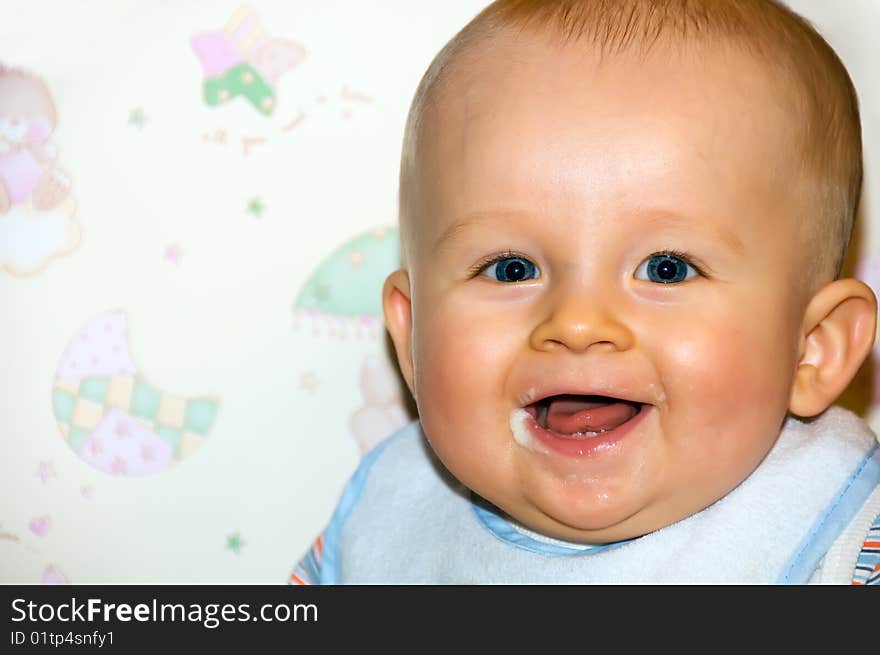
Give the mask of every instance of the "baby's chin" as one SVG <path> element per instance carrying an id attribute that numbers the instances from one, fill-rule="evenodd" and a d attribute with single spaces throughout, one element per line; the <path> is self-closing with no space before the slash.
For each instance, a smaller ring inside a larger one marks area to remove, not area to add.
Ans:
<path id="1" fill-rule="evenodd" d="M 542 502 L 541 498 L 527 498 L 526 502 L 516 507 L 503 508 L 508 517 L 527 529 L 550 538 L 583 545 L 599 545 L 635 539 L 673 524 L 687 517 L 689 513 L 671 514 L 662 508 L 652 507 L 640 508 L 633 513 L 625 512 L 623 508 L 595 507 L 581 511 L 573 511 L 569 508 L 560 508 L 557 503 L 550 504 Z"/>
<path id="2" fill-rule="evenodd" d="M 638 529 L 637 523 L 626 520 L 619 522 L 614 518 L 592 514 L 588 516 L 569 516 L 550 513 L 534 505 L 530 508 L 516 508 L 511 512 L 507 512 L 508 518 L 528 530 L 550 538 L 581 545 L 602 545 L 627 540 L 641 536 L 652 530 Z"/>
<path id="3" fill-rule="evenodd" d="M 517 501 L 513 503 L 491 500 L 521 526 L 547 537 L 579 544 L 603 544 L 636 538 L 671 523 L 681 517 L 666 521 L 656 513 L 656 508 L 638 494 L 633 495 L 630 487 L 622 498 L 607 486 L 601 475 L 587 476 L 576 462 L 571 462 L 571 469 L 562 475 L 558 458 L 553 457 L 552 473 L 541 466 L 545 455 L 551 454 L 547 446 L 535 438 L 528 426 L 532 416 L 522 408 L 511 411 L 509 423 L 514 440 L 526 451 L 525 464 L 519 479 L 522 483 Z"/>
<path id="4" fill-rule="evenodd" d="M 701 511 L 706 506 L 680 502 L 673 498 L 663 500 L 653 499 L 625 499 L 621 502 L 603 502 L 599 499 L 585 497 L 581 495 L 571 496 L 543 486 L 536 486 L 522 490 L 523 496 L 513 505 L 492 501 L 512 519 L 524 527 L 547 537 L 579 544 L 606 544 L 634 539 L 672 525 Z"/>

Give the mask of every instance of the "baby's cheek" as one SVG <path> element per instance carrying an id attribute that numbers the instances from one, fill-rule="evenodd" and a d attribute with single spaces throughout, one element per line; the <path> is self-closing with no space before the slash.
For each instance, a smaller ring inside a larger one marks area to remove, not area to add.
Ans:
<path id="1" fill-rule="evenodd" d="M 420 406 L 429 409 L 433 405 L 443 406 L 448 417 L 462 401 L 483 389 L 488 389 L 491 381 L 493 354 L 496 350 L 491 340 L 487 340 L 485 330 L 457 312 L 435 312 L 424 326 L 417 348 L 418 357 L 417 368 L 417 385 L 421 392 Z"/>
<path id="2" fill-rule="evenodd" d="M 724 389 L 735 397 L 763 394 L 778 384 L 779 371 L 786 366 L 787 352 L 783 345 L 787 339 L 775 316 L 756 310 L 747 314 L 737 311 L 716 314 L 714 320 L 695 324 L 688 335 L 681 339 L 677 357 L 683 364 L 691 369 L 701 385 L 713 394 Z"/>
<path id="3" fill-rule="evenodd" d="M 737 459 L 746 467 L 759 455 L 770 436 L 776 433 L 784 412 L 788 395 L 785 382 L 786 353 L 772 347 L 768 332 L 747 325 L 719 322 L 697 335 L 681 339 L 670 350 L 665 382 L 673 420 L 680 435 L 699 435 L 698 441 L 690 444 L 694 451 L 716 461 L 727 460 L 735 468 Z"/>
<path id="4" fill-rule="evenodd" d="M 421 350 L 423 357 L 417 370 L 417 389 L 420 416 L 433 446 L 444 462 L 456 475 L 467 476 L 467 467 L 474 461 L 497 461 L 498 440 L 503 439 L 510 409 L 504 398 L 505 380 L 511 361 L 512 336 L 490 316 L 473 311 L 443 311 L 439 305 L 421 335 Z"/>
<path id="5" fill-rule="evenodd" d="M 420 420 L 433 450 L 448 469 L 460 480 L 471 482 L 474 461 L 485 461 L 492 454 L 486 450 L 490 443 L 484 438 L 487 433 L 485 404 L 480 394 L 481 389 L 491 388 L 491 380 L 486 378 L 482 369 L 474 360 L 478 355 L 473 348 L 472 339 L 462 334 L 451 334 L 452 325 L 447 323 L 444 328 L 439 324 L 424 335 L 423 350 L 424 357 L 417 368 L 416 387 Z"/>

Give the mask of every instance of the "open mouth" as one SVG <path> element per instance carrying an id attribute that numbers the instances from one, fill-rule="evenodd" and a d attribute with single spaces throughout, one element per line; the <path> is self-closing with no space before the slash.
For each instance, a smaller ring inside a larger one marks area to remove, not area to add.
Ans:
<path id="1" fill-rule="evenodd" d="M 595 438 L 615 430 L 639 415 L 643 407 L 642 403 L 607 396 L 591 395 L 562 394 L 547 397 L 523 408 L 542 429 L 559 438 L 577 440 Z"/>

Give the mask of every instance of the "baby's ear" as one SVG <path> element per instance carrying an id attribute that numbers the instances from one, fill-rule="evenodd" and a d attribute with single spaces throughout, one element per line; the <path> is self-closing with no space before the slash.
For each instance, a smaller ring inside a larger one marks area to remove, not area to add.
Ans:
<path id="1" fill-rule="evenodd" d="M 390 274 L 386 279 L 383 287 L 382 300 L 385 324 L 394 344 L 400 370 L 413 397 L 415 398 L 413 380 L 412 332 L 412 316 L 410 282 L 408 271 L 402 267 Z"/>
<path id="2" fill-rule="evenodd" d="M 830 406 L 847 387 L 870 352 L 875 339 L 877 320 L 877 300 L 871 288 L 859 280 L 849 278 L 834 281 L 821 289 L 810 301 L 804 319 L 799 359 L 788 409 L 797 416 L 810 417 L 818 415 Z"/>

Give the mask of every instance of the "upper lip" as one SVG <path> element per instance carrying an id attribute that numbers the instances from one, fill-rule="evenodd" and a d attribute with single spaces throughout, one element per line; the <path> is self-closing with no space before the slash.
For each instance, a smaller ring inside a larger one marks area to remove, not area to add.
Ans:
<path id="1" fill-rule="evenodd" d="M 559 395 L 601 396 L 614 398 L 624 401 L 641 404 L 652 404 L 656 402 L 656 398 L 649 398 L 646 393 L 633 390 L 630 385 L 602 385 L 555 383 L 544 385 L 534 384 L 520 397 L 520 407 L 526 407 L 549 397 Z"/>

